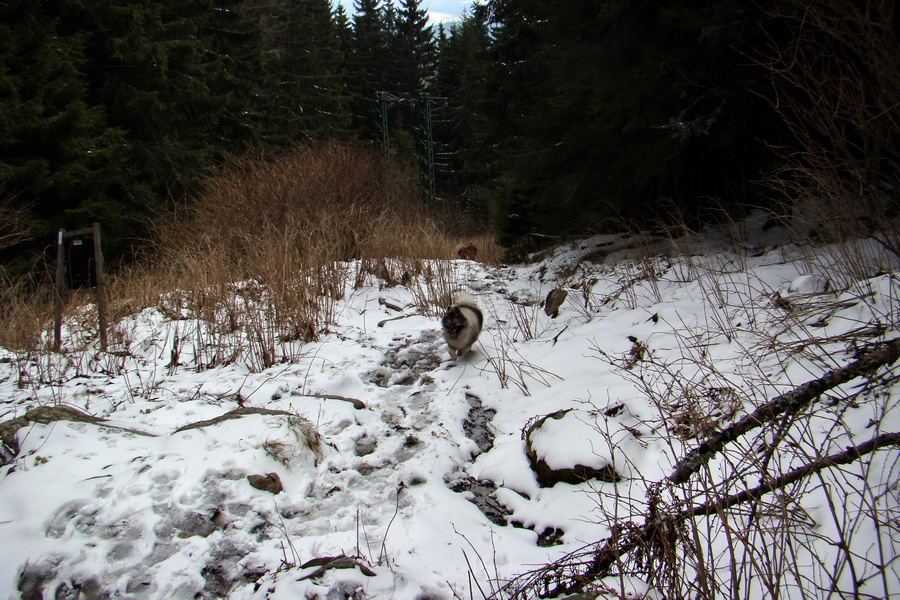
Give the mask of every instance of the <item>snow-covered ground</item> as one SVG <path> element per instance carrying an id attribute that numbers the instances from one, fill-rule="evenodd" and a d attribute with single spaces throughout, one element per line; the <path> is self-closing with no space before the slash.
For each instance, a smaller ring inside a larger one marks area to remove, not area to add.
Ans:
<path id="1" fill-rule="evenodd" d="M 18 452 L 6 447 L 0 474 L 0 598 L 264 599 L 332 598 L 481 598 L 497 592 L 506 582 L 610 536 L 618 524 L 645 521 L 648 485 L 666 479 L 679 459 L 713 432 L 746 415 L 754 407 L 855 358 L 862 346 L 899 337 L 900 289 L 892 257 L 874 241 L 861 242 L 857 273 L 847 266 L 847 252 L 760 243 L 730 248 L 713 232 L 673 249 L 669 242 L 604 235 L 559 247 L 532 264 L 491 268 L 469 260 L 448 263 L 456 287 L 476 297 L 486 316 L 481 339 L 467 358 L 450 361 L 437 318 L 420 314 L 411 287 L 386 287 L 372 276 L 336 303 L 334 322 L 317 342 L 295 346 L 290 358 L 260 372 L 241 362 L 200 369 L 197 323 L 149 308 L 117 324 L 120 346 L 101 354 L 93 344 L 61 355 L 0 353 L 0 424 L 42 407 L 66 407 L 104 419 L 100 422 L 35 417 L 15 430 Z M 825 571 L 841 590 L 883 597 L 900 593 L 897 569 L 900 456 L 894 446 L 843 467 L 837 484 L 825 473 L 788 489 L 800 494 L 790 510 L 806 528 L 771 540 L 797 539 L 799 547 L 777 551 L 793 562 L 768 582 L 752 546 L 766 544 L 764 527 L 738 545 L 735 530 L 704 526 L 707 564 L 742 597 L 771 597 L 778 586 L 813 597 Z M 717 456 L 699 479 L 728 481 L 728 494 L 885 432 L 900 431 L 895 367 L 830 391 L 796 419 L 782 419 L 737 450 Z M 529 460 L 529 450 L 552 469 L 586 467 L 614 472 L 617 479 L 541 485 Z M 651 576 L 636 574 L 607 581 L 611 589 L 637 597 L 662 598 Z M 556 319 L 545 314 L 541 303 L 555 287 L 568 291 Z M 689 504 L 710 501 L 695 483 L 667 493 Z M 247 476 L 277 474 L 284 491 L 276 493 L 252 486 Z"/>

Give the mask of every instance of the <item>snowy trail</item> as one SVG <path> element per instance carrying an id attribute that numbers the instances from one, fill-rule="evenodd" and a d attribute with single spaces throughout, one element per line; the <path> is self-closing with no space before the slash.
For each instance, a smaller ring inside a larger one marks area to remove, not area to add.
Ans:
<path id="1" fill-rule="evenodd" d="M 506 580 L 610 535 L 610 514 L 629 506 L 640 512 L 648 483 L 664 478 L 697 434 L 697 419 L 680 421 L 679 406 L 659 407 L 646 397 L 672 373 L 711 393 L 682 401 L 702 401 L 703 425 L 712 429 L 745 413 L 747 407 L 846 360 L 849 331 L 859 343 L 895 337 L 900 291 L 890 272 L 843 289 L 825 290 L 804 264 L 778 249 L 750 258 L 715 251 L 686 260 L 659 259 L 655 277 L 639 277 L 648 264 L 623 261 L 627 239 L 608 236 L 561 248 L 534 265 L 491 268 L 463 260 L 451 263 L 456 285 L 476 297 L 487 318 L 480 340 L 466 360 L 450 361 L 436 318 L 415 314 L 413 289 L 372 284 L 351 291 L 338 303 L 330 333 L 296 351 L 292 360 L 256 373 L 238 363 L 206 369 L 192 368 L 189 321 L 174 321 L 149 308 L 122 325 L 130 330 L 128 356 L 102 356 L 87 350 L 61 356 L 0 354 L 0 424 L 41 406 L 67 406 L 107 420 L 103 423 L 70 421 L 32 422 L 16 431 L 17 453 L 0 471 L 0 598 L 223 598 L 251 600 L 293 598 L 465 598 L 492 594 Z M 529 460 L 526 439 L 551 467 L 613 468 L 620 480 L 542 485 Z M 900 422 L 893 391 L 876 404 L 861 403 L 838 414 L 843 423 L 862 432 L 875 417 L 886 431 Z M 834 425 L 823 422 L 808 433 L 810 445 L 842 444 Z M 568 298 L 554 320 L 539 305 L 553 287 L 567 288 Z M 275 473 L 284 488 L 279 494 L 253 487 L 247 477 Z M 254 409 L 229 420 L 217 420 L 237 408 Z M 814 353 L 804 346 L 813 334 L 819 342 Z"/>
<path id="2" fill-rule="evenodd" d="M 447 581 L 466 581 L 469 568 L 458 548 L 468 538 L 490 542 L 491 526 L 471 526 L 484 519 L 475 506 L 449 487 L 481 450 L 463 429 L 473 400 L 486 392 L 469 393 L 486 379 L 476 364 L 450 362 L 436 320 L 414 315 L 401 320 L 377 301 L 385 294 L 368 289 L 351 296 L 343 312 L 360 316 L 320 342 L 298 362 L 254 374 L 233 366 L 210 372 L 166 374 L 167 341 L 175 338 L 148 327 L 141 343 L 145 360 L 140 371 L 114 378 L 93 373 L 86 385 L 76 379 L 51 389 L 33 386 L 34 397 L 47 396 L 157 436 L 139 436 L 96 425 L 64 421 L 31 425 L 20 433 L 20 458 L 3 480 L 4 538 L 30 540 L 28 546 L 5 545 L 3 579 L 9 588 L 18 587 L 24 597 L 41 597 L 40 593 L 116 593 L 135 598 L 252 597 L 268 588 L 262 579 L 278 579 L 273 566 L 296 565 L 318 556 L 353 555 L 375 568 L 384 584 L 365 583 L 371 593 L 406 594 L 405 589 L 447 589 Z M 297 443 L 296 429 L 284 416 L 252 415 L 198 429 L 173 432 L 191 423 L 218 417 L 240 405 L 290 411 L 313 425 L 323 438 L 318 454 Z M 277 496 L 247 486 L 248 474 L 277 472 L 286 490 Z M 10 356 L 4 380 L 11 384 L 16 361 Z M 431 550 L 442 545 L 451 556 L 439 561 Z M 461 511 L 467 515 L 458 522 L 441 518 Z M 57 490 L 39 499 L 32 496 L 40 488 Z M 155 326 L 163 323 L 151 315 L 144 317 Z"/>

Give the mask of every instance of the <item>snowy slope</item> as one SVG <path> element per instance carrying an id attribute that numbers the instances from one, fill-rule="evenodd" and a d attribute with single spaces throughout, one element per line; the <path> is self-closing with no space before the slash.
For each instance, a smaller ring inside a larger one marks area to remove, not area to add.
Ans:
<path id="1" fill-rule="evenodd" d="M 534 264 L 492 268 L 468 261 L 451 262 L 456 287 L 475 296 L 485 314 L 485 330 L 468 358 L 450 361 L 436 318 L 419 314 L 411 288 L 383 286 L 372 278 L 337 303 L 334 322 L 318 342 L 296 347 L 289 360 L 257 373 L 242 362 L 198 369 L 192 359 L 198 326 L 149 308 L 117 326 L 127 333 L 127 346 L 109 354 L 74 349 L 63 356 L 0 354 L 0 423 L 42 406 L 65 406 L 106 420 L 100 423 L 72 421 L 31 422 L 17 430 L 18 454 L 0 470 L 0 598 L 477 598 L 491 595 L 513 578 L 609 536 L 618 521 L 641 516 L 649 483 L 664 479 L 684 452 L 761 403 L 854 358 L 857 347 L 898 337 L 900 289 L 891 259 L 874 241 L 861 246 L 883 269 L 853 275 L 830 264 L 828 255 L 790 246 L 726 249 L 712 237 L 675 250 L 666 242 L 605 235 L 560 247 Z M 820 525 L 822 564 L 835 565 L 838 581 L 852 587 L 851 577 L 876 596 L 900 590 L 900 579 L 892 568 L 866 579 L 883 553 L 897 553 L 896 521 L 875 532 L 867 522 L 834 525 L 828 499 L 820 487 L 810 490 L 803 508 Z M 900 431 L 897 392 L 889 384 L 859 390 L 858 381 L 831 394 L 858 395 L 851 404 L 814 410 L 798 427 L 792 443 L 827 454 L 882 431 Z M 557 412 L 529 436 L 535 450 L 551 467 L 612 466 L 622 479 L 541 487 L 526 455 L 525 434 L 538 418 Z M 893 520 L 898 512 L 897 478 L 896 449 L 878 453 L 861 477 L 880 493 L 876 504 Z M 849 569 L 827 536 L 847 530 L 868 541 L 858 552 L 860 570 Z M 539 303 L 557 286 L 569 292 L 557 318 L 546 316 Z M 277 494 L 252 487 L 246 477 L 276 473 L 285 490 Z M 617 578 L 610 587 L 659 598 L 641 578 Z M 745 574 L 744 597 L 769 597 L 765 585 Z M 777 454 L 771 463 L 788 470 L 805 454 Z M 711 473 L 727 477 L 735 467 L 732 459 L 712 462 Z M 710 539 L 709 548 L 723 550 L 726 540 Z M 759 474 L 749 469 L 747 485 L 756 485 Z"/>

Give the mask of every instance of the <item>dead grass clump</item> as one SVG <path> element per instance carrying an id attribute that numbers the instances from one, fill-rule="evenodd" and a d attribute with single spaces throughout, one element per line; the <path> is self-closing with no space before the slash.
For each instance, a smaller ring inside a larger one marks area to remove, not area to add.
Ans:
<path id="1" fill-rule="evenodd" d="M 362 145 L 332 143 L 300 148 L 273 159 L 233 159 L 211 180 L 184 220 L 170 223 L 160 234 L 161 262 L 184 278 L 175 287 L 212 290 L 224 283 L 251 279 L 267 289 L 268 323 L 277 323 L 276 330 L 254 331 L 254 339 L 265 340 L 269 350 L 276 339 L 310 341 L 326 328 L 333 303 L 343 295 L 350 273 L 339 264 L 359 258 L 360 268 L 353 283 L 363 285 L 369 275 L 388 285 L 407 284 L 426 269 L 421 260 L 452 257 L 453 246 L 421 201 L 413 176 L 376 152 Z M 200 296 L 194 308 L 213 320 L 222 313 L 223 301 Z"/>
<path id="2" fill-rule="evenodd" d="M 358 145 L 331 143 L 300 148 L 271 160 L 233 158 L 207 185 L 185 220 L 174 223 L 162 233 L 161 247 L 169 260 L 177 261 L 196 253 L 206 253 L 222 257 L 225 263 L 256 274 L 260 266 L 279 267 L 285 270 L 298 266 L 291 261 L 300 257 L 304 266 L 342 260 L 389 257 L 444 258 L 448 251 L 448 243 L 433 220 L 429 219 L 421 202 L 412 176 L 371 149 Z"/>
<path id="3" fill-rule="evenodd" d="M 42 286 L 26 279 L 11 280 L 0 269 L 0 322 L 4 323 L 0 330 L 0 346 L 12 351 L 27 351 L 39 348 L 41 344 L 40 332 L 52 321 L 54 312 L 52 289 L 46 285 Z"/>
<path id="4" fill-rule="evenodd" d="M 294 149 L 276 157 L 233 157 L 207 182 L 196 200 L 158 228 L 154 246 L 142 260 L 107 277 L 108 316 L 112 325 L 149 307 L 174 320 L 196 320 L 195 343 L 228 348 L 221 356 L 242 356 L 261 369 L 289 356 L 284 345 L 312 341 L 329 327 L 336 303 L 352 285 L 412 285 L 421 278 L 430 289 L 423 303 L 443 305 L 451 283 L 431 259 L 455 259 L 458 246 L 473 243 L 479 248 L 478 261 L 495 261 L 500 251 L 488 236 L 469 237 L 463 242 L 445 233 L 447 227 L 435 210 L 422 202 L 413 174 L 367 146 L 334 142 Z M 0 343 L 7 347 L 34 349 L 52 314 L 52 286 L 45 300 L 9 282 L 0 282 L 5 327 Z M 114 330 L 116 350 L 127 351 L 127 335 Z M 234 347 L 238 337 L 255 348 Z M 355 260 L 360 267 L 353 273 L 347 262 Z"/>

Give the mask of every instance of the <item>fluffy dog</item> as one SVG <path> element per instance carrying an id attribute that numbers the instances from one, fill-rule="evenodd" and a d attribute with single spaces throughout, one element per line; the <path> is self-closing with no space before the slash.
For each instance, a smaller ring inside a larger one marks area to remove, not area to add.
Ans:
<path id="1" fill-rule="evenodd" d="M 455 303 L 448 308 L 442 319 L 442 331 L 448 346 L 451 359 L 456 359 L 457 355 L 461 357 L 466 355 L 478 338 L 483 324 L 483 314 L 472 297 L 466 294 L 460 294 Z"/>

